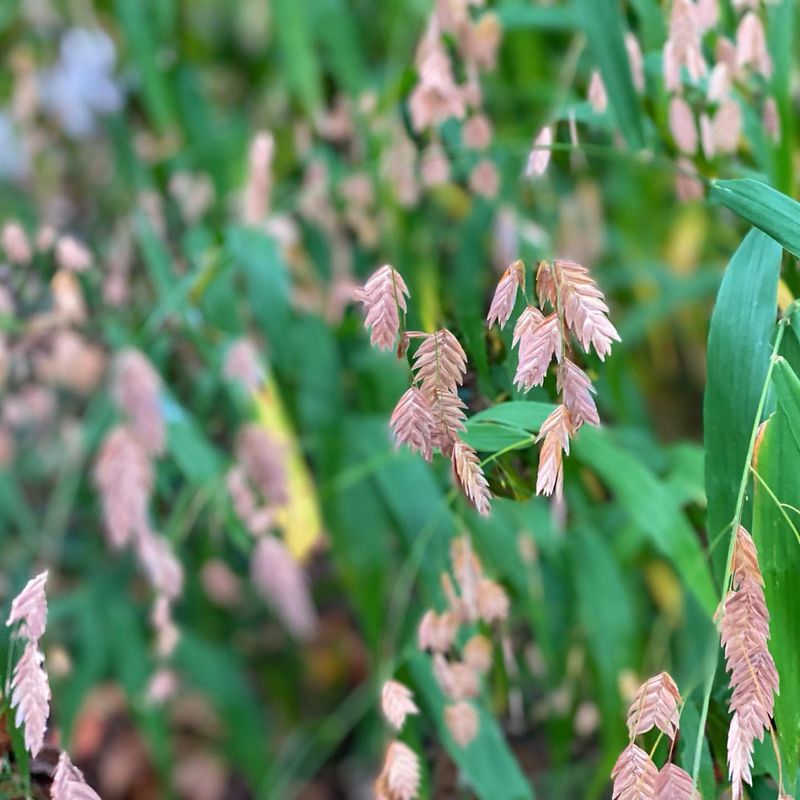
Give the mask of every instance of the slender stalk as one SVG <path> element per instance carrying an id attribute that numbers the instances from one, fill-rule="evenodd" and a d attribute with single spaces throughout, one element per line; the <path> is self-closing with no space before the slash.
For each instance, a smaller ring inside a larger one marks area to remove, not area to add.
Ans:
<path id="1" fill-rule="evenodd" d="M 778 328 L 773 345 L 767 372 L 761 391 L 756 411 L 731 526 L 731 534 L 722 586 L 721 602 L 724 601 L 730 581 L 733 553 L 737 532 L 740 525 L 758 430 L 764 410 L 778 351 L 789 319 L 784 316 L 778 323 Z M 716 673 L 716 659 L 706 682 L 694 755 L 692 772 L 693 786 L 697 787 L 703 741 L 708 714 L 711 693 Z"/>

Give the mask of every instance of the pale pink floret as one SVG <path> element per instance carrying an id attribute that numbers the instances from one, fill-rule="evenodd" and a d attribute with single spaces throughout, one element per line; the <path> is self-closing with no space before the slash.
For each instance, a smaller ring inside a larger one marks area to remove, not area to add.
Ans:
<path id="1" fill-rule="evenodd" d="M 553 495 L 561 495 L 563 482 L 563 471 L 562 467 L 563 453 L 569 454 L 569 442 L 573 427 L 568 411 L 564 405 L 559 405 L 545 420 L 536 438 L 536 442 L 544 440 L 540 453 L 536 490 L 536 494 Z"/>
<path id="2" fill-rule="evenodd" d="M 455 82 L 449 57 L 440 41 L 438 26 L 432 24 L 427 31 L 418 51 L 416 59 L 418 74 L 418 81 L 409 99 L 409 108 L 413 127 L 418 133 L 441 123 L 452 117 L 463 118 L 466 112 L 464 92 Z"/>
<path id="3" fill-rule="evenodd" d="M 129 348 L 119 352 L 115 358 L 112 392 L 115 403 L 128 416 L 131 428 L 149 455 L 159 455 L 163 453 L 166 435 L 160 400 L 161 383 L 160 376 L 146 356 L 139 350 Z"/>
<path id="4" fill-rule="evenodd" d="M 557 382 L 558 388 L 562 395 L 564 404 L 576 429 L 585 423 L 595 426 L 599 426 L 600 422 L 596 406 L 592 396 L 595 391 L 587 375 L 576 365 L 566 357 L 559 368 L 557 375 Z"/>
<path id="5" fill-rule="evenodd" d="M 591 75 L 589 85 L 587 92 L 587 98 L 596 113 L 601 114 L 605 112 L 608 104 L 608 99 L 605 85 L 598 70 L 594 70 Z"/>
<path id="6" fill-rule="evenodd" d="M 518 389 L 527 391 L 534 386 L 541 385 L 553 356 L 560 361 L 562 349 L 560 323 L 557 312 L 554 312 L 536 322 L 536 314 L 529 314 L 525 319 L 521 316 L 514 333 L 515 340 L 519 342 L 519 359 L 514 381 Z"/>
<path id="7" fill-rule="evenodd" d="M 741 67 L 750 66 L 766 78 L 770 77 L 772 73 L 772 62 L 767 47 L 763 24 L 759 16 L 751 11 L 742 18 L 737 29 L 736 40 L 736 53 L 737 65 Z"/>
<path id="8" fill-rule="evenodd" d="M 458 746 L 463 748 L 467 746 L 476 738 L 479 728 L 479 716 L 473 705 L 466 701 L 459 702 L 445 706 L 445 722 L 453 739 Z"/>
<path id="9" fill-rule="evenodd" d="M 666 763 L 659 772 L 656 787 L 655 800 L 700 800 L 700 793 L 694 788 L 692 777 L 683 769 L 672 763 Z"/>
<path id="10" fill-rule="evenodd" d="M 731 99 L 723 102 L 715 114 L 711 126 L 711 135 L 714 143 L 713 148 L 715 152 L 724 153 L 734 153 L 738 148 L 743 123 L 741 109 L 738 102 Z"/>
<path id="11" fill-rule="evenodd" d="M 613 768 L 611 774 L 613 781 L 613 799 L 618 800 L 655 800 L 658 777 L 658 769 L 646 751 L 632 743 L 623 750 Z"/>
<path id="12" fill-rule="evenodd" d="M 406 298 L 409 294 L 408 288 L 399 273 L 388 265 L 384 265 L 371 276 L 362 289 L 356 291 L 356 298 L 363 303 L 366 312 L 365 327 L 371 330 L 371 343 L 380 349 L 389 350 L 393 348 L 399 332 L 399 310 L 407 312 Z"/>
<path id="13" fill-rule="evenodd" d="M 39 650 L 36 640 L 31 640 L 27 644 L 15 668 L 11 685 L 12 692 L 11 707 L 16 709 L 15 725 L 19 728 L 24 725 L 24 737 L 26 749 L 35 757 L 43 745 L 47 722 L 49 715 L 50 691 L 48 677 L 43 667 L 44 656 Z"/>
<path id="14" fill-rule="evenodd" d="M 695 0 L 694 13 L 696 23 L 700 32 L 703 33 L 715 27 L 718 21 L 719 15 L 718 0 Z"/>
<path id="15" fill-rule="evenodd" d="M 130 542 L 132 538 L 147 526 L 147 511 L 153 478 L 151 464 L 139 440 L 127 426 L 120 426 L 111 431 L 103 442 L 94 468 L 94 482 L 100 493 L 104 525 L 111 546 L 120 549 Z"/>
<path id="16" fill-rule="evenodd" d="M 474 194 L 492 199 L 497 196 L 500 186 L 500 175 L 494 163 L 490 159 L 486 158 L 478 162 L 470 173 L 469 180 L 469 187 Z"/>
<path id="17" fill-rule="evenodd" d="M 413 800 L 418 794 L 420 786 L 420 768 L 418 756 L 404 743 L 394 740 L 389 746 L 385 757 L 383 769 L 376 783 L 375 793 L 378 800 Z"/>
<path id="18" fill-rule="evenodd" d="M 502 330 L 513 312 L 518 290 L 524 275 L 524 267 L 521 261 L 516 261 L 505 270 L 496 288 L 487 319 L 489 326 L 496 322 Z"/>
<path id="19" fill-rule="evenodd" d="M 488 516 L 490 509 L 491 493 L 477 455 L 474 449 L 461 440 L 456 440 L 453 445 L 452 454 L 452 462 L 457 481 L 477 511 L 483 516 Z"/>
<path id="20" fill-rule="evenodd" d="M 664 48 L 663 57 L 665 83 L 667 90 L 679 92 L 682 88 L 681 68 L 685 67 L 691 79 L 695 82 L 706 73 L 707 67 L 701 48 L 701 31 L 696 17 L 693 3 L 689 0 L 674 0 L 670 17 L 669 36 Z"/>
<path id="21" fill-rule="evenodd" d="M 300 565 L 285 545 L 275 537 L 265 536 L 258 540 L 251 558 L 251 574 L 254 586 L 261 595 L 273 608 L 291 633 L 298 639 L 307 640 L 313 636 L 317 623 L 316 613 L 313 606 L 306 576 Z"/>
<path id="22" fill-rule="evenodd" d="M 5 625 L 10 626 L 18 622 L 22 622 L 20 633 L 29 640 L 38 640 L 44 633 L 46 627 L 48 610 L 45 589 L 49 571 L 45 571 L 31 579 L 13 601 L 10 614 Z"/>
<path id="23" fill-rule="evenodd" d="M 644 60 L 640 44 L 636 36 L 631 31 L 625 32 L 625 44 L 631 72 L 631 77 L 635 90 L 640 93 L 644 91 L 645 85 Z"/>
<path id="24" fill-rule="evenodd" d="M 465 123 L 462 129 L 462 140 L 465 146 L 471 149 L 480 150 L 484 150 L 491 144 L 492 136 L 492 127 L 488 117 L 484 114 L 475 114 Z"/>
<path id="25" fill-rule="evenodd" d="M 432 457 L 432 447 L 434 432 L 436 425 L 431 407 L 422 391 L 416 387 L 411 387 L 400 398 L 392 414 L 390 422 L 397 445 L 406 444 L 414 451 L 420 453 L 426 461 L 430 461 Z"/>
<path id="26" fill-rule="evenodd" d="M 447 652 L 452 646 L 459 627 L 460 619 L 459 615 L 450 609 L 438 615 L 434 610 L 427 610 L 423 616 L 418 629 L 418 647 L 422 650 L 428 650 L 441 653 Z"/>
<path id="27" fill-rule="evenodd" d="M 507 619 L 509 610 L 509 599 L 507 593 L 499 583 L 483 576 L 478 582 L 476 593 L 477 616 L 486 623 L 498 622 Z"/>
<path id="28" fill-rule="evenodd" d="M 707 99 L 709 103 L 720 103 L 727 99 L 729 95 L 732 83 L 732 74 L 728 64 L 723 61 L 719 61 L 713 68 L 708 80 Z"/>
<path id="29" fill-rule="evenodd" d="M 669 111 L 669 125 L 671 133 L 679 150 L 684 154 L 692 155 L 696 153 L 698 145 L 698 133 L 693 113 L 691 107 L 683 97 L 676 95 L 670 100 Z"/>
<path id="30" fill-rule="evenodd" d="M 531 178 L 543 175 L 547 168 L 551 158 L 552 153 L 553 133 L 553 127 L 548 125 L 542 128 L 535 138 L 529 154 L 525 170 L 525 175 Z"/>
<path id="31" fill-rule="evenodd" d="M 56 242 L 55 258 L 59 268 L 71 272 L 82 272 L 87 270 L 92 266 L 93 260 L 92 254 L 84 244 L 70 235 L 62 235 Z"/>
<path id="32" fill-rule="evenodd" d="M 398 731 L 402 728 L 407 716 L 419 714 L 419 710 L 414 702 L 411 690 L 403 684 L 395 680 L 389 680 L 384 683 L 381 694 L 381 709 L 385 718 L 394 729 Z"/>
<path id="33" fill-rule="evenodd" d="M 416 376 L 424 391 L 434 388 L 447 389 L 454 392 L 462 382 L 466 371 L 467 356 L 456 338 L 448 329 L 440 329 L 434 333 L 425 335 L 422 343 L 417 350 L 413 359 L 413 366 Z"/>
<path id="34" fill-rule="evenodd" d="M 56 768 L 51 787 L 51 800 L 100 800 L 99 795 L 87 784 L 81 771 L 73 765 L 66 751 L 62 751 Z"/>
<path id="35" fill-rule="evenodd" d="M 586 352 L 592 344 L 602 361 L 611 350 L 612 341 L 620 341 L 619 334 L 608 318 L 608 307 L 601 292 L 585 267 L 577 263 L 563 260 L 555 260 L 554 265 L 563 315 L 566 322 Z"/>
<path id="36" fill-rule="evenodd" d="M 433 655 L 433 672 L 437 682 L 444 693 L 449 698 L 457 701 L 475 697 L 479 694 L 480 688 L 479 676 L 473 669 L 463 662 L 457 661 L 448 661 L 440 652 Z"/>
<path id="37" fill-rule="evenodd" d="M 0 242 L 8 260 L 12 263 L 20 265 L 25 265 L 29 264 L 32 258 L 32 248 L 27 234 L 22 226 L 17 221 L 9 221 L 4 225 L 0 234 Z"/>
<path id="38" fill-rule="evenodd" d="M 674 740 L 678 730 L 681 698 L 680 693 L 672 677 L 666 671 L 654 676 L 641 685 L 629 708 L 627 719 L 627 724 L 631 737 L 645 733 L 655 727 Z"/>

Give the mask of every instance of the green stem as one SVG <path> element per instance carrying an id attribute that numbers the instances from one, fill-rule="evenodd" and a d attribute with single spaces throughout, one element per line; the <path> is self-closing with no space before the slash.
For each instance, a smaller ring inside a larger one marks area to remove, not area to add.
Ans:
<path id="1" fill-rule="evenodd" d="M 722 587 L 721 602 L 723 602 L 727 593 L 730 580 L 734 547 L 743 512 L 745 497 L 758 430 L 764 410 L 778 351 L 789 319 L 785 317 L 778 322 L 778 330 L 774 341 L 767 372 L 757 406 L 733 517 L 731 524 L 731 535 Z M 697 787 L 702 748 L 712 689 L 716 671 L 716 659 L 707 678 L 694 755 L 692 776 L 693 786 Z"/>

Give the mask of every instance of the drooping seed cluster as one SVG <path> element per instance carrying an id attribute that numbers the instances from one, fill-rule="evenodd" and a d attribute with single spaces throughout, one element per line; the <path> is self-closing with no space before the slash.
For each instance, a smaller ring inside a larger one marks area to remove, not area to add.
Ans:
<path id="1" fill-rule="evenodd" d="M 154 530 L 149 510 L 152 491 L 155 459 L 163 454 L 166 438 L 161 399 L 161 381 L 157 371 L 142 352 L 128 348 L 120 352 L 114 360 L 111 394 L 125 419 L 110 431 L 104 439 L 95 462 L 94 483 L 100 495 L 104 524 L 109 543 L 116 551 L 131 546 L 155 593 L 151 619 L 157 638 L 157 650 L 160 657 L 169 658 L 178 642 L 178 630 L 172 619 L 172 605 L 182 592 L 183 570 L 168 541 Z"/>
<path id="2" fill-rule="evenodd" d="M 669 107 L 669 128 L 678 151 L 683 159 L 678 163 L 685 169 L 692 169 L 689 159 L 701 153 L 708 161 L 721 154 L 731 154 L 739 149 L 743 123 L 742 109 L 733 92 L 737 83 L 742 84 L 753 75 L 761 90 L 772 74 L 772 63 L 767 47 L 764 25 L 758 12 L 759 1 L 748 5 L 737 26 L 735 43 L 721 35 L 716 36 L 715 62 L 710 69 L 703 51 L 704 36 L 718 26 L 719 14 L 716 0 L 673 0 L 669 21 L 669 34 L 663 50 L 664 84 L 671 96 Z M 779 136 L 777 112 L 774 98 L 768 95 L 763 98 L 762 113 L 765 131 L 774 140 Z M 684 70 L 689 81 L 684 81 Z"/>
<path id="3" fill-rule="evenodd" d="M 420 788 L 420 767 L 418 755 L 403 742 L 394 739 L 387 748 L 382 769 L 374 785 L 375 800 L 411 800 L 417 796 Z M 394 731 L 400 732 L 408 716 L 419 714 L 411 690 L 397 680 L 388 680 L 383 685 L 381 695 L 381 710 L 387 721 Z"/>
<path id="4" fill-rule="evenodd" d="M 293 636 L 301 640 L 309 640 L 316 630 L 317 620 L 306 575 L 302 566 L 281 538 L 274 533 L 280 526 L 280 514 L 287 509 L 290 499 L 286 448 L 258 422 L 248 422 L 241 426 L 236 438 L 234 463 L 227 473 L 227 487 L 235 514 L 256 541 L 250 557 L 250 575 L 254 587 Z M 230 380 L 238 382 L 252 397 L 260 390 L 264 380 L 264 369 L 260 362 L 257 350 L 251 341 L 242 339 L 230 345 L 223 371 Z"/>
<path id="5" fill-rule="evenodd" d="M 441 124 L 452 118 L 463 120 L 462 143 L 468 150 L 483 151 L 489 146 L 492 136 L 491 126 L 484 112 L 480 73 L 493 69 L 502 32 L 499 20 L 493 12 L 485 11 L 475 18 L 471 12 L 477 5 L 466 0 L 447 0 L 435 3 L 415 55 L 417 82 L 409 97 L 408 105 L 413 128 L 420 135 L 429 134 L 430 139 L 421 154 L 419 166 L 423 185 L 431 187 L 444 183 L 450 178 L 450 161 L 438 129 Z M 498 195 L 500 176 L 494 161 L 483 156 L 471 169 L 468 183 L 472 193 L 492 197 Z M 465 76 L 460 83 L 457 74 Z"/>
<path id="6" fill-rule="evenodd" d="M 563 481 L 562 455 L 569 452 L 570 439 L 584 423 L 599 426 L 599 418 L 593 397 L 594 391 L 590 379 L 573 360 L 573 338 L 587 354 L 592 347 L 602 360 L 610 352 L 613 341 L 619 341 L 619 335 L 608 318 L 608 307 L 601 292 L 585 267 L 574 262 L 556 259 L 552 262 L 542 261 L 537 267 L 536 284 L 539 308 L 529 303 L 517 319 L 513 336 L 513 346 L 518 347 L 518 364 L 514 380 L 519 390 L 526 391 L 543 384 L 553 359 L 556 363 L 557 386 L 562 401 L 543 423 L 536 441 L 542 441 L 536 490 L 538 494 L 561 494 Z M 525 296 L 525 268 L 523 262 L 515 261 L 502 275 L 495 292 L 487 319 L 489 326 L 496 323 L 502 329 L 511 317 L 519 291 Z"/>
<path id="7" fill-rule="evenodd" d="M 465 748 L 478 734 L 479 720 L 477 710 L 470 701 L 479 694 L 481 677 L 487 673 L 492 664 L 492 644 L 482 633 L 473 633 L 458 654 L 456 641 L 461 628 L 481 623 L 490 624 L 505 620 L 509 610 L 508 596 L 502 586 L 485 575 L 480 561 L 467 537 L 453 539 L 451 546 L 451 562 L 454 581 L 447 572 L 441 576 L 442 586 L 448 605 L 442 613 L 431 609 L 424 614 L 418 629 L 418 644 L 421 649 L 433 653 L 433 675 L 449 702 L 445 710 L 445 721 L 456 744 Z"/>
<path id="8" fill-rule="evenodd" d="M 39 647 L 39 641 L 46 629 L 47 617 L 47 600 L 45 590 L 48 575 L 46 571 L 29 581 L 13 602 L 10 614 L 6 622 L 7 627 L 20 622 L 19 635 L 25 642 L 24 650 L 14 670 L 11 685 L 11 707 L 16 710 L 15 723 L 17 727 L 24 726 L 25 748 L 35 757 L 43 745 L 50 707 L 50 690 L 48 676 L 44 668 L 44 656 Z"/>
<path id="9" fill-rule="evenodd" d="M 636 737 L 654 728 L 658 729 L 672 741 L 671 755 L 679 729 L 681 695 L 675 683 L 669 673 L 663 672 L 646 681 L 638 690 L 629 708 L 627 719 L 630 740 L 629 744 L 621 753 L 611 772 L 613 783 L 613 800 L 699 800 L 699 794 L 693 787 L 692 777 L 683 769 L 669 760 L 660 770 L 647 752 L 635 743 Z"/>
<path id="10" fill-rule="evenodd" d="M 370 330 L 372 343 L 381 349 L 390 350 L 398 344 L 398 355 L 404 355 L 411 340 L 421 340 L 412 359 L 413 384 L 400 398 L 391 416 L 390 422 L 397 445 L 404 444 L 430 462 L 435 449 L 451 460 L 455 482 L 480 514 L 487 515 L 490 510 L 491 492 L 476 452 L 459 436 L 465 428 L 465 404 L 457 393 L 466 375 L 467 357 L 455 336 L 447 328 L 430 333 L 402 331 L 400 311 L 405 315 L 408 289 L 400 274 L 388 264 L 375 272 L 356 296 L 364 305 L 366 312 L 365 326 Z"/>
<path id="11" fill-rule="evenodd" d="M 744 527 L 739 526 L 734 545 L 731 572 L 731 587 L 717 612 L 731 688 L 730 709 L 733 714 L 728 734 L 728 764 L 734 800 L 741 800 L 744 783 L 752 784 L 751 771 L 755 739 L 761 741 L 766 730 L 770 730 L 774 704 L 774 696 L 778 691 L 778 674 L 767 644 L 769 637 L 769 615 L 764 594 L 764 581 L 759 567 L 757 551 L 751 536 Z"/>

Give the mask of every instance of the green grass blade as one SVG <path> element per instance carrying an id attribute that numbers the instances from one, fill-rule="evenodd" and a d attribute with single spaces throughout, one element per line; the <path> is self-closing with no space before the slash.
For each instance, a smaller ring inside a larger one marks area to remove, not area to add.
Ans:
<path id="1" fill-rule="evenodd" d="M 575 14 L 583 23 L 595 63 L 599 66 L 613 112 L 629 146 L 638 149 L 644 147 L 644 134 L 638 98 L 632 80 L 631 71 L 624 40 L 624 24 L 618 0 L 575 0 Z"/>
<path id="2" fill-rule="evenodd" d="M 765 594 L 770 616 L 770 649 L 780 677 L 780 693 L 775 699 L 774 715 L 783 760 L 784 779 L 788 787 L 794 787 L 797 770 L 797 755 L 800 744 L 800 661 L 797 656 L 800 651 L 800 595 L 797 591 L 797 576 L 800 571 L 800 545 L 796 535 L 800 514 L 779 503 L 800 507 L 800 484 L 796 481 L 800 462 L 800 448 L 790 432 L 791 427 L 800 426 L 800 413 L 795 405 L 789 410 L 780 402 L 767 427 L 758 455 L 758 478 L 755 483 L 753 531 L 765 584 Z"/>
<path id="3" fill-rule="evenodd" d="M 704 405 L 706 463 L 707 527 L 709 540 L 713 541 L 733 520 L 738 488 L 745 465 L 753 422 L 768 367 L 771 336 L 775 321 L 781 249 L 772 239 L 757 231 L 752 231 L 744 240 L 729 263 L 719 291 L 710 326 L 707 362 L 707 382 Z M 716 574 L 723 575 L 727 547 L 716 547 L 713 562 Z"/>
<path id="4" fill-rule="evenodd" d="M 717 201 L 771 237 L 796 256 L 800 257 L 800 203 L 759 181 L 751 179 L 713 181 L 709 198 L 713 201 Z"/>

